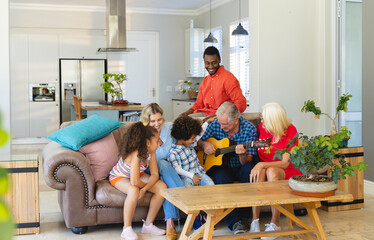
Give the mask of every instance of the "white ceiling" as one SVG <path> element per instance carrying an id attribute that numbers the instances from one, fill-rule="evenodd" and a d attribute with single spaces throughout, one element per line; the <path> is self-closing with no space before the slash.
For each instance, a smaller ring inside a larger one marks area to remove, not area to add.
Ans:
<path id="1" fill-rule="evenodd" d="M 127 0 L 126 2 L 127 8 L 134 8 L 157 9 L 167 9 L 171 10 L 175 9 L 182 10 L 196 10 L 205 6 L 209 6 L 210 0 Z M 32 4 L 55 5 L 62 5 L 67 6 L 65 5 L 76 6 L 84 6 L 105 7 L 105 0 L 10 0 L 10 3 L 21 4 Z M 212 0 L 212 6 L 218 2 L 219 0 Z"/>

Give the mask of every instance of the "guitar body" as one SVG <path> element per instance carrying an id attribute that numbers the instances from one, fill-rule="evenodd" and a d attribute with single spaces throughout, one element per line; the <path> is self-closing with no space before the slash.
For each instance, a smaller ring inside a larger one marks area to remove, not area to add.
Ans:
<path id="1" fill-rule="evenodd" d="M 207 171 L 212 167 L 214 166 L 218 166 L 222 165 L 223 160 L 222 162 L 223 155 L 215 156 L 214 154 L 210 155 L 207 155 L 203 152 L 205 151 L 198 151 L 197 155 L 199 160 L 202 167 Z M 221 140 L 216 140 L 216 139 L 211 137 L 211 138 L 206 139 L 206 142 L 208 142 L 212 144 L 216 149 L 218 148 L 222 148 L 229 147 L 230 145 L 230 140 L 227 138 L 225 138 Z"/>
<path id="2" fill-rule="evenodd" d="M 212 144 L 216 148 L 215 154 L 210 155 L 206 155 L 203 151 L 199 151 L 197 154 L 199 160 L 202 167 L 207 171 L 214 166 L 219 166 L 223 163 L 228 164 L 229 159 L 235 151 L 236 146 L 234 142 L 230 142 L 229 138 L 225 138 L 221 140 L 217 140 L 211 137 L 205 141 Z M 246 149 L 250 147 L 258 148 L 265 147 L 269 147 L 272 139 L 268 138 L 251 142 L 243 143 L 243 147 Z M 225 159 L 222 158 L 225 157 Z"/>

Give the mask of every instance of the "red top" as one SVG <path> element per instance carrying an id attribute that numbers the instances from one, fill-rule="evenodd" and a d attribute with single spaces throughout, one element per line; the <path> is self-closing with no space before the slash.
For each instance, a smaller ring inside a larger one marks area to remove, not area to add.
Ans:
<path id="1" fill-rule="evenodd" d="M 220 66 L 216 73 L 213 76 L 209 75 L 204 78 L 200 87 L 200 91 L 197 97 L 195 104 L 190 108 L 194 110 L 194 113 L 203 112 L 207 116 L 215 114 L 217 109 L 223 102 L 228 101 L 235 104 L 238 108 L 240 112 L 244 112 L 247 106 L 246 99 L 243 95 L 240 86 L 239 82 L 234 75 L 230 72 L 224 69 L 224 66 Z"/>
<path id="2" fill-rule="evenodd" d="M 261 161 L 265 162 L 280 161 L 278 158 L 274 160 L 273 159 L 276 149 L 282 149 L 286 148 L 289 139 L 293 139 L 297 133 L 295 126 L 291 124 L 287 130 L 286 131 L 286 135 L 282 136 L 282 137 L 277 143 L 273 143 L 274 140 L 272 134 L 266 131 L 264 127 L 262 121 L 257 128 L 259 139 L 262 139 L 271 138 L 271 146 L 273 146 L 274 147 L 270 149 L 270 154 L 265 153 L 266 149 L 258 149 L 258 154 Z M 287 168 L 288 169 L 294 169 L 294 166 L 291 162 Z M 289 150 L 296 146 L 297 142 L 296 143 L 296 144 L 289 148 Z M 299 176 L 302 172 L 298 172 L 300 173 Z"/>

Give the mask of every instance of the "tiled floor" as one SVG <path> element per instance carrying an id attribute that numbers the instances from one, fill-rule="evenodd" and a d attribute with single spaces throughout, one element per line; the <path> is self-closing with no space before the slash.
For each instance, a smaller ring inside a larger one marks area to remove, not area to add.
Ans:
<path id="1" fill-rule="evenodd" d="M 15 236 L 14 240 L 32 240 L 36 239 L 55 240 L 91 240 L 116 239 L 120 240 L 120 234 L 122 230 L 122 225 L 107 225 L 90 228 L 86 234 L 82 235 L 75 235 L 70 230 L 65 227 L 62 215 L 57 202 L 57 192 L 53 189 L 47 186 L 43 178 L 42 168 L 40 167 L 39 177 L 40 193 L 40 218 L 41 223 L 40 234 Z M 374 196 L 366 194 L 365 197 L 365 209 L 357 210 L 334 212 L 327 212 L 322 210 L 318 210 L 326 235 L 328 240 L 359 240 L 374 239 Z M 23 145 L 13 145 L 12 150 L 12 154 L 32 153 L 36 153 L 40 154 L 45 144 Z M 224 224 L 220 223 L 217 227 L 215 234 L 220 235 L 228 234 L 228 231 Z M 165 239 L 165 236 L 159 237 L 143 234 L 139 234 L 139 239 L 147 240 L 150 239 L 154 240 Z M 269 217 L 264 217 L 261 221 L 261 228 L 264 228 L 264 224 L 269 222 Z M 141 223 L 137 223 L 133 226 L 136 232 L 140 233 Z M 309 218 L 306 216 L 301 218 L 309 224 Z M 164 222 L 158 222 L 157 225 L 164 228 Z M 285 218 L 282 217 L 281 222 L 285 226 Z M 283 237 L 276 240 L 292 239 L 291 238 Z M 177 230 L 181 231 L 182 224 Z"/>

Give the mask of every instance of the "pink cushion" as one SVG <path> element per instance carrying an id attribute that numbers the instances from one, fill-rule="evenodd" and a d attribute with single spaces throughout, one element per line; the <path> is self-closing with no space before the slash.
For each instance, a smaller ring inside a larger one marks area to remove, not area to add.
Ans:
<path id="1" fill-rule="evenodd" d="M 111 170 L 118 161 L 119 160 L 118 153 L 118 149 L 114 137 L 112 133 L 100 139 L 90 143 L 80 148 L 79 151 L 85 155 L 89 162 L 96 182 L 104 179 L 108 177 Z"/>

